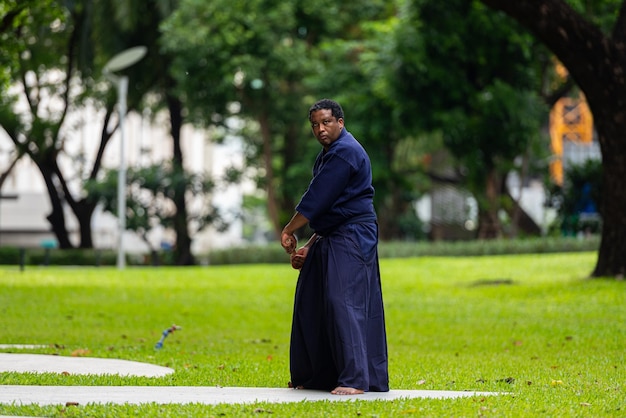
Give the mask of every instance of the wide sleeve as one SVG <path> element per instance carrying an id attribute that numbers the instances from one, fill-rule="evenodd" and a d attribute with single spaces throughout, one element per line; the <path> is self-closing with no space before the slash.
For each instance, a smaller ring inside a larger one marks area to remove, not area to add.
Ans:
<path id="1" fill-rule="evenodd" d="M 311 181 L 307 190 L 302 197 L 300 202 L 295 209 L 311 221 L 314 221 L 329 211 L 333 205 L 341 196 L 345 191 L 349 182 L 352 171 L 351 165 L 346 161 L 335 154 L 329 156 L 328 160 L 324 162 L 316 176 Z"/>

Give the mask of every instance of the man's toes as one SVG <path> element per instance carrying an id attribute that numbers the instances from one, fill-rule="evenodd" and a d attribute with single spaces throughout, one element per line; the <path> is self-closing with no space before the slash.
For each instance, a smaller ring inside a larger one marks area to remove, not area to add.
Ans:
<path id="1" fill-rule="evenodd" d="M 338 387 L 331 391 L 331 394 L 338 395 L 352 395 L 363 394 L 364 392 L 363 390 L 347 387 Z"/>

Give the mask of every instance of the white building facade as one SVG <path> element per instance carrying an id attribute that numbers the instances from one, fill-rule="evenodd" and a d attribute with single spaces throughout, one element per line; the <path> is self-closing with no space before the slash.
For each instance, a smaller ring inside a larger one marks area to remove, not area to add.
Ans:
<path id="1" fill-rule="evenodd" d="M 31 248 L 54 245 L 56 240 L 46 217 L 52 210 L 45 184 L 37 166 L 25 155 L 14 166 L 0 189 L 0 246 L 13 246 Z M 81 184 L 78 179 L 86 177 L 85 173 L 91 169 L 100 141 L 104 113 L 93 108 L 85 108 L 69 115 L 64 125 L 64 151 L 58 162 L 66 179 L 77 179 L 69 182 L 73 193 L 79 196 Z M 130 113 L 125 119 L 124 154 L 128 168 L 139 167 L 169 161 L 173 149 L 167 116 L 163 114 L 151 120 L 145 115 Z M 185 125 L 181 133 L 181 147 L 183 151 L 185 168 L 188 172 L 204 173 L 218 177 L 228 166 L 240 166 L 244 163 L 241 142 L 236 138 L 228 138 L 221 144 L 212 143 L 209 132 Z M 243 244 L 241 221 L 234 219 L 228 231 L 219 233 L 209 228 L 194 235 L 192 249 L 193 253 L 204 253 L 211 249 Z M 116 218 L 98 207 L 92 219 L 93 247 L 103 249 L 116 249 L 119 235 L 119 226 Z M 240 209 L 245 186 L 235 185 L 217 192 L 213 198 L 214 204 L 226 212 L 235 212 Z M 113 136 L 106 149 L 103 160 L 103 168 L 117 169 L 121 161 L 121 137 L 118 130 Z M 0 128 L 0 173 L 6 172 L 11 164 L 14 146 L 4 130 Z M 124 237 L 124 249 L 130 253 L 145 253 L 149 251 L 148 245 L 132 232 L 126 231 Z M 163 243 L 173 242 L 173 232 L 156 227 L 149 235 L 149 240 L 156 249 Z M 77 246 L 79 239 L 78 223 L 67 207 L 65 213 L 67 227 L 73 244 Z"/>

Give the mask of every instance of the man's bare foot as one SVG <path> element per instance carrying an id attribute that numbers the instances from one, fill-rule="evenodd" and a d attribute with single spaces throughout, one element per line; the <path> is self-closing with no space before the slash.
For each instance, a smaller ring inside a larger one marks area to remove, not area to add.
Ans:
<path id="1" fill-rule="evenodd" d="M 291 388 L 301 390 L 299 389 L 304 389 L 304 387 L 300 385 L 301 386 L 298 386 L 294 387 L 292 382 L 290 380 L 288 383 L 288 387 Z"/>
<path id="2" fill-rule="evenodd" d="M 362 390 L 349 387 L 336 387 L 335 389 L 331 391 L 331 394 L 338 395 L 355 395 L 362 394 L 365 392 Z"/>

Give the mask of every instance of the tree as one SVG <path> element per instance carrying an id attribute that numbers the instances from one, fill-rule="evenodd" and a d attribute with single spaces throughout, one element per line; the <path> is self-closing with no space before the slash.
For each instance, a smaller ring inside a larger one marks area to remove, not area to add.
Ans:
<path id="1" fill-rule="evenodd" d="M 82 194 L 78 180 L 87 177 L 95 178 L 99 168 L 103 151 L 111 134 L 103 128 L 98 154 L 94 159 L 91 168 L 73 165 L 70 172 L 64 172 L 59 161 L 65 158 L 82 161 L 81 156 L 69 154 L 65 147 L 68 131 L 72 128 L 67 125 L 67 115 L 81 104 L 90 88 L 90 49 L 86 47 L 84 33 L 88 20 L 86 7 L 82 2 L 24 1 L 14 5 L 4 14 L 2 31 L 3 43 L 10 46 L 1 53 L 2 62 L 9 70 L 9 80 L 19 90 L 16 94 L 3 93 L 0 102 L 0 124 L 16 147 L 16 158 L 26 155 L 35 163 L 42 175 L 49 197 L 52 209 L 47 217 L 61 248 L 70 248 L 75 245 L 70 241 L 65 221 L 64 204 L 68 205 L 76 217 L 80 230 L 80 247 L 92 248 L 91 219 L 95 205 Z M 20 99 L 27 104 L 25 111 L 18 110 L 17 104 Z M 110 117 L 110 108 L 105 117 Z"/>
<path id="2" fill-rule="evenodd" d="M 595 160 L 587 160 L 584 164 L 569 166 L 565 171 L 563 186 L 555 185 L 549 190 L 549 201 L 551 206 L 557 209 L 560 233 L 570 236 L 575 236 L 580 233 L 599 233 L 601 223 L 598 217 L 597 209 L 602 201 L 602 168 L 601 161 Z"/>
<path id="3" fill-rule="evenodd" d="M 135 87 L 134 91 L 129 92 L 129 109 L 137 109 L 144 99 L 148 97 L 156 112 L 164 108 L 169 116 L 169 131 L 172 141 L 171 175 L 179 179 L 190 179 L 185 172 L 185 158 L 181 144 L 181 129 L 187 121 L 187 114 L 194 112 L 193 105 L 189 103 L 179 84 L 176 73 L 180 69 L 174 64 L 175 56 L 161 48 L 165 42 L 160 25 L 178 8 L 178 1 L 156 0 L 137 2 L 130 0 L 122 1 L 102 1 L 96 3 L 96 26 L 101 34 L 98 41 L 100 59 L 111 56 L 116 52 L 138 44 L 148 47 L 148 54 L 141 62 L 127 70 Z M 189 224 L 193 216 L 190 215 L 189 200 L 193 195 L 193 185 L 184 181 L 174 183 L 175 187 L 170 190 L 172 194 L 170 198 L 176 209 L 171 215 L 169 226 L 175 230 L 174 258 L 179 265 L 195 265 L 195 258 L 191 251 L 192 237 Z"/>
<path id="4" fill-rule="evenodd" d="M 180 142 L 181 128 L 184 122 L 184 106 L 168 67 L 172 59 L 160 52 L 160 23 L 170 13 L 176 2 L 157 0 L 146 2 L 119 1 L 39 2 L 28 0 L 13 4 L 3 20 L 3 28 L 9 28 L 7 37 L 11 46 L 0 55 L 13 71 L 11 81 L 22 84 L 22 97 L 29 101 L 29 116 L 21 116 L 15 113 L 16 96 L 3 95 L 0 110 L 0 122 L 13 141 L 18 152 L 29 156 L 38 166 L 45 181 L 53 210 L 48 218 L 61 248 L 69 248 L 73 246 L 69 239 L 63 210 L 64 204 L 69 205 L 80 225 L 80 247 L 88 248 L 92 246 L 91 221 L 98 199 L 87 194 L 82 181 L 94 181 L 98 176 L 106 146 L 117 127 L 113 114 L 115 96 L 113 88 L 103 94 L 99 90 L 98 82 L 102 81 L 100 69 L 113 55 L 132 46 L 147 45 L 150 53 L 140 64 L 124 71 L 130 78 L 133 87 L 128 93 L 128 112 L 138 109 L 144 97 L 151 93 L 157 109 L 166 108 L 170 116 L 172 143 L 172 175 L 185 179 L 183 155 Z M 88 98 L 96 108 L 105 108 L 100 144 L 94 157 L 71 155 L 65 148 L 66 130 L 71 128 L 64 126 L 67 114 L 79 108 Z M 177 209 L 172 216 L 172 225 L 176 232 L 175 256 L 178 264 L 193 264 L 187 200 L 193 193 L 191 185 L 176 181 L 176 187 L 171 197 Z M 65 158 L 94 163 L 69 174 L 63 172 L 59 160 Z M 49 96 L 60 111 L 47 113 L 43 111 L 51 102 L 38 99 Z M 58 75 L 58 80 L 50 81 L 50 74 Z"/>
<path id="5" fill-rule="evenodd" d="M 426 135 L 417 135 L 401 125 L 397 117 L 406 100 L 397 100 L 394 88 L 395 70 L 398 59 L 394 37 L 402 22 L 395 7 L 378 14 L 376 20 L 358 22 L 350 36 L 327 41 L 320 49 L 320 62 L 324 65 L 307 82 L 312 91 L 318 91 L 321 96 L 333 97 L 345 105 L 346 127 L 353 133 L 369 152 L 372 161 L 373 181 L 376 192 L 375 203 L 382 240 L 406 239 L 411 240 L 422 238 L 424 234 L 413 204 L 426 189 L 428 182 L 424 154 L 432 149 L 433 142 L 426 139 Z M 334 83 L 327 83 L 330 78 Z"/>
<path id="6" fill-rule="evenodd" d="M 395 81 L 398 102 L 405 103 L 399 109 L 401 125 L 411 129 L 440 132 L 446 148 L 456 159 L 460 165 L 458 178 L 478 201 L 478 238 L 495 238 L 504 234 L 498 213 L 511 205 L 505 192 L 506 176 L 514 168 L 513 159 L 526 153 L 530 146 L 538 137 L 544 111 L 539 93 L 540 80 L 535 70 L 537 49 L 531 36 L 518 34 L 510 19 L 505 14 L 485 14 L 485 5 L 469 0 L 457 0 L 446 2 L 431 0 L 414 0 L 406 3 L 403 20 L 412 24 L 398 25 L 397 38 L 398 62 Z"/>
<path id="7" fill-rule="evenodd" d="M 593 115 L 601 151 L 603 171 L 603 197 L 600 211 L 603 221 L 601 242 L 596 265 L 591 276 L 624 276 L 626 269 L 626 189 L 623 185 L 623 180 L 626 176 L 626 75 L 626 1 L 593 2 L 599 9 L 591 10 L 577 9 L 563 0 L 531 0 L 520 2 L 504 0 L 480 0 L 493 9 L 505 12 L 537 36 L 555 55 L 563 64 L 584 94 Z M 601 16 L 602 20 L 594 19 L 594 16 Z M 611 25 L 606 21 L 607 15 L 610 19 Z"/>
<path id="8" fill-rule="evenodd" d="M 318 98 L 317 92 L 308 89 L 303 80 L 321 69 L 318 63 L 318 48 L 324 41 L 337 37 L 348 37 L 357 26 L 357 22 L 376 16 L 384 7 L 385 1 L 340 2 L 326 0 L 310 3 L 298 1 L 234 0 L 219 0 L 208 2 L 200 0 L 183 0 L 178 10 L 163 26 L 165 34 L 165 49 L 175 56 L 175 75 L 189 101 L 190 118 L 199 123 L 224 123 L 232 116 L 246 122 L 250 135 L 246 136 L 249 166 L 257 169 L 259 186 L 266 191 L 268 198 L 268 212 L 277 235 L 292 214 L 303 187 L 310 177 L 310 159 L 305 157 L 316 152 L 317 147 L 306 121 L 308 106 Z M 320 10 L 333 19 L 320 18 Z M 332 83 L 332 75 L 328 76 L 327 83 Z"/>
<path id="9" fill-rule="evenodd" d="M 174 200 L 179 190 L 186 189 L 194 198 L 194 204 L 190 206 L 188 213 L 189 227 L 194 235 L 211 225 L 220 231 L 224 231 L 228 225 L 224 220 L 218 209 L 211 203 L 212 193 L 216 191 L 216 185 L 212 179 L 203 174 L 182 172 L 174 168 L 172 164 L 163 163 L 145 167 L 129 169 L 127 178 L 129 185 L 126 189 L 127 207 L 126 216 L 128 229 L 137 233 L 150 249 L 153 259 L 153 264 L 159 264 L 158 255 L 159 249 L 149 237 L 150 233 L 158 227 L 174 230 L 178 210 Z M 92 198 L 97 198 L 102 203 L 105 210 L 117 215 L 117 186 L 118 178 L 116 170 L 107 170 L 103 179 L 88 182 L 85 186 Z"/>

